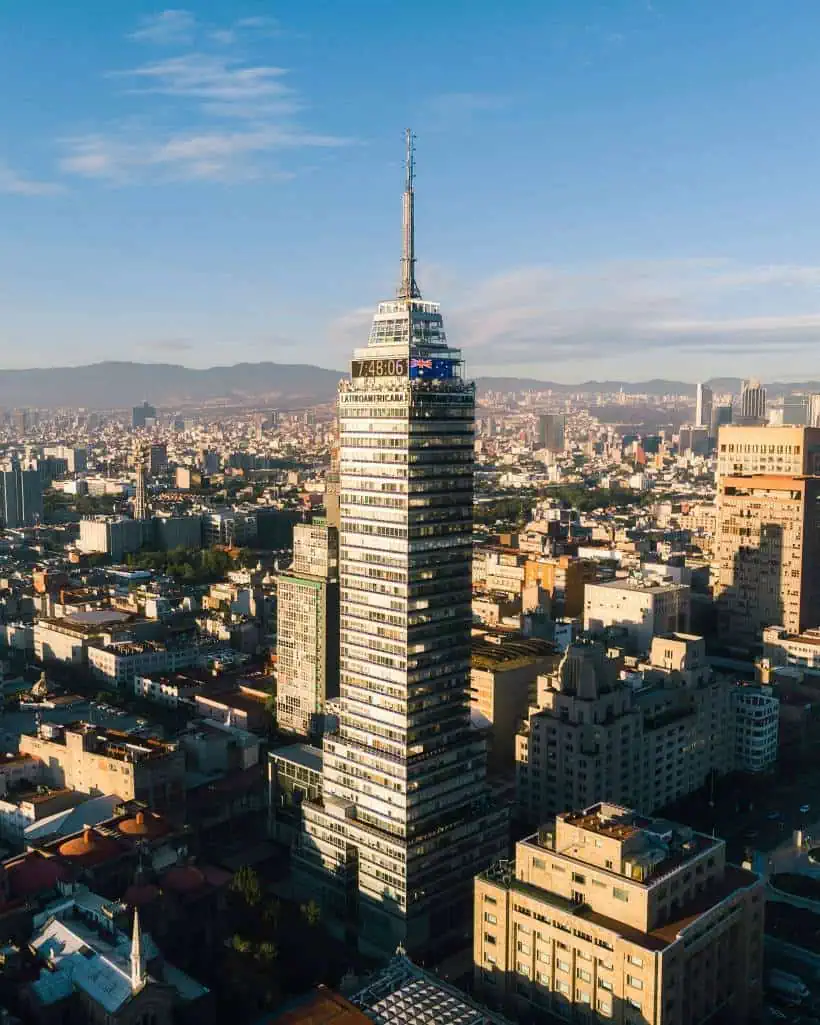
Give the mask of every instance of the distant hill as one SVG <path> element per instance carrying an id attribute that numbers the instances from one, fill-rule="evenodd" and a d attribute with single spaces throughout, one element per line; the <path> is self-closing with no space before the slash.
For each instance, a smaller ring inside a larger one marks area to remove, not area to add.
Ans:
<path id="1" fill-rule="evenodd" d="M 164 409 L 206 404 L 247 405 L 268 405 L 282 409 L 299 408 L 332 400 L 343 373 L 307 364 L 245 363 L 196 370 L 179 365 L 108 361 L 79 367 L 0 371 L 0 407 L 86 407 L 96 409 L 126 408 L 146 400 Z M 478 390 L 503 392 L 551 389 L 559 394 L 617 392 L 652 395 L 677 394 L 695 397 L 694 383 L 659 379 L 640 382 L 616 381 L 588 381 L 573 385 L 519 377 L 485 377 L 477 379 Z M 796 391 L 820 391 L 819 381 L 766 383 L 770 398 Z M 740 392 L 740 378 L 719 378 L 708 382 L 716 392 Z"/>

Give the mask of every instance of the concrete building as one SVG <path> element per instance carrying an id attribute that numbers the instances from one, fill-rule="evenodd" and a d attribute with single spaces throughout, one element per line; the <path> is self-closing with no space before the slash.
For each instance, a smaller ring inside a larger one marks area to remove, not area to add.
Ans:
<path id="1" fill-rule="evenodd" d="M 178 548 L 196 549 L 202 546 L 202 526 L 200 517 L 196 515 L 174 516 L 159 514 L 153 516 L 151 521 L 153 538 L 152 544 L 157 550 L 168 551 Z"/>
<path id="2" fill-rule="evenodd" d="M 269 836 L 289 847 L 296 841 L 302 828 L 302 805 L 305 800 L 317 802 L 321 800 L 322 788 L 322 750 L 308 744 L 298 743 L 268 751 L 268 788 Z"/>
<path id="3" fill-rule="evenodd" d="M 706 661 L 704 639 L 678 634 L 654 639 L 649 663 L 635 679 L 621 679 L 618 660 L 609 657 L 600 643 L 578 643 L 570 645 L 555 673 L 539 678 L 537 704 L 531 708 L 528 721 L 516 739 L 516 793 L 520 812 L 526 820 L 535 823 L 598 798 L 628 803 L 647 814 L 700 788 L 713 772 L 721 775 L 733 770 L 734 732 L 730 682 L 716 678 Z"/>
<path id="4" fill-rule="evenodd" d="M 135 690 L 135 680 L 154 674 L 165 674 L 206 664 L 209 656 L 220 646 L 217 642 L 205 639 L 169 645 L 159 641 L 130 639 L 105 643 L 92 643 L 87 646 L 86 656 L 89 669 L 96 678 L 117 689 Z"/>
<path id="5" fill-rule="evenodd" d="M 249 544 L 255 540 L 258 532 L 257 515 L 254 509 L 226 508 L 208 511 L 202 515 L 202 543 L 204 547 L 219 546 L 229 547 Z"/>
<path id="6" fill-rule="evenodd" d="M 184 801 L 184 755 L 177 745 L 150 738 L 143 738 L 85 723 L 78 722 L 63 726 L 52 724 L 43 725 L 38 734 L 20 736 L 19 751 L 44 761 L 49 783 L 92 795 L 116 794 L 124 800 L 139 799 L 155 810 L 179 810 Z"/>
<path id="7" fill-rule="evenodd" d="M 339 385 L 341 527 L 340 534 L 341 619 L 339 729 L 324 738 L 322 801 L 304 803 L 304 829 L 294 854 L 307 890 L 323 904 L 325 922 L 340 936 L 374 954 L 392 954 L 398 946 L 427 955 L 464 934 L 471 907 L 470 878 L 507 848 L 508 810 L 494 801 L 486 781 L 486 742 L 470 726 L 469 703 L 475 387 L 466 379 L 461 351 L 449 346 L 439 305 L 422 299 L 414 277 L 412 146 L 409 133 L 401 287 L 397 297 L 378 305 L 368 344 L 354 352 L 350 376 Z"/>
<path id="8" fill-rule="evenodd" d="M 511 772 L 515 766 L 515 748 L 516 734 L 527 717 L 529 708 L 535 701 L 537 677 L 554 669 L 560 658 L 553 645 L 548 642 L 517 637 L 507 639 L 500 636 L 487 635 L 473 638 L 471 668 L 471 711 L 483 722 L 491 724 L 488 766 L 495 773 Z"/>
<path id="9" fill-rule="evenodd" d="M 713 391 L 706 383 L 698 382 L 696 392 L 696 407 L 694 427 L 704 427 L 708 429 L 711 423 L 713 403 Z"/>
<path id="10" fill-rule="evenodd" d="M 537 421 L 537 427 L 535 443 L 538 449 L 545 449 L 552 454 L 563 453 L 565 446 L 565 418 L 563 414 L 551 413 L 553 414 L 539 414 Z"/>
<path id="11" fill-rule="evenodd" d="M 717 451 L 717 478 L 719 482 L 726 476 L 745 476 L 757 474 L 795 476 L 820 474 L 820 427 L 794 426 L 747 426 L 731 424 L 719 428 Z"/>
<path id="12" fill-rule="evenodd" d="M 276 704 L 277 724 L 284 730 L 306 735 L 318 733 L 326 702 L 339 694 L 339 587 L 337 579 L 287 573 L 277 577 L 277 691 Z"/>
<path id="13" fill-rule="evenodd" d="M 737 685 L 731 691 L 732 709 L 734 724 L 734 766 L 736 770 L 751 773 L 765 772 L 773 768 L 777 760 L 779 735 L 780 701 L 769 686 L 747 685 Z"/>
<path id="14" fill-rule="evenodd" d="M 727 642 L 747 647 L 760 644 L 763 628 L 779 625 L 792 635 L 820 625 L 820 518 L 817 513 L 820 496 L 820 478 L 757 475 L 750 477 L 731 476 L 721 479 L 718 495 L 718 527 L 716 543 L 716 577 L 714 588 L 720 633 Z"/>
<path id="15" fill-rule="evenodd" d="M 737 419 L 738 423 L 750 425 L 766 423 L 766 390 L 757 379 L 743 380 L 740 401 L 740 411 Z"/>
<path id="16" fill-rule="evenodd" d="M 324 579 L 335 579 L 338 575 L 338 530 L 325 521 L 317 519 L 310 523 L 295 524 L 293 530 L 293 559 L 290 569 L 294 574 L 320 577 Z"/>
<path id="17" fill-rule="evenodd" d="M 763 970 L 764 881 L 759 875 L 727 864 L 725 842 L 667 821 L 647 818 L 616 804 L 598 803 L 581 810 L 557 815 L 549 824 L 516 845 L 516 862 L 503 864 L 478 876 L 475 883 L 474 928 L 474 977 L 478 993 L 523 1020 L 538 1011 L 585 1022 L 639 1022 L 648 1025 L 693 1025 L 707 1021 L 719 1011 L 738 1025 L 752 1021 L 762 1002 Z"/>
<path id="18" fill-rule="evenodd" d="M 146 537 L 147 524 L 141 521 L 124 517 L 97 516 L 83 518 L 80 523 L 80 534 L 78 545 L 80 551 L 86 553 L 105 553 L 115 561 L 121 561 L 126 554 L 136 552 L 142 547 Z"/>
<path id="19" fill-rule="evenodd" d="M 43 493 L 41 476 L 37 470 L 23 470 L 15 465 L 10 469 L 0 471 L 0 513 L 5 528 L 16 528 L 30 526 L 40 521 L 43 513 Z"/>
<path id="20" fill-rule="evenodd" d="M 145 400 L 140 406 L 133 407 L 132 412 L 132 428 L 135 429 L 145 428 L 148 421 L 152 421 L 156 419 L 157 413 L 156 408 L 152 406 Z"/>
<path id="21" fill-rule="evenodd" d="M 810 629 L 798 634 L 793 634 L 781 626 L 771 626 L 763 629 L 763 657 L 769 669 L 780 667 L 793 667 L 809 675 L 820 675 L 820 629 Z"/>
<path id="22" fill-rule="evenodd" d="M 570 618 L 583 615 L 585 586 L 597 581 L 599 571 L 593 562 L 567 555 L 560 555 L 555 557 L 543 556 L 529 559 L 525 565 L 524 586 L 535 583 L 549 595 L 553 616 Z"/>
<path id="23" fill-rule="evenodd" d="M 584 630 L 594 635 L 601 634 L 612 626 L 624 629 L 630 641 L 639 652 L 648 653 L 654 636 L 677 632 L 686 633 L 690 628 L 691 602 L 690 586 L 638 577 L 601 583 L 587 583 L 584 588 Z"/>

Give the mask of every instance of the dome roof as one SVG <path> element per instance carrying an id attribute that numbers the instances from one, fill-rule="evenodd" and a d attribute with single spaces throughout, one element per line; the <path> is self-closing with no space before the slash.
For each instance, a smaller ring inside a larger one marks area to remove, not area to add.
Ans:
<path id="1" fill-rule="evenodd" d="M 114 856 L 120 851 L 119 846 L 113 838 L 105 836 L 97 832 L 90 827 L 86 827 L 81 836 L 63 842 L 58 849 L 61 856 L 81 861 L 102 861 Z"/>
<path id="2" fill-rule="evenodd" d="M 135 816 L 122 820 L 117 827 L 124 835 L 140 838 L 155 839 L 168 834 L 169 827 L 161 817 L 155 814 L 138 811 Z"/>
<path id="3" fill-rule="evenodd" d="M 206 885 L 207 880 L 203 872 L 194 865 L 176 865 L 168 870 L 162 877 L 161 882 L 162 887 L 179 893 L 191 893 Z"/>

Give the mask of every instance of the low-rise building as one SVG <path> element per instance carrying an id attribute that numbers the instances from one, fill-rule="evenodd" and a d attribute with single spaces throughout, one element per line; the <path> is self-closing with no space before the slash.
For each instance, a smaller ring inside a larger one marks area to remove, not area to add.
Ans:
<path id="1" fill-rule="evenodd" d="M 19 747 L 21 753 L 31 755 L 45 763 L 48 781 L 54 786 L 62 786 L 90 795 L 115 794 L 125 800 L 139 800 L 158 810 L 181 808 L 184 800 L 184 756 L 178 745 L 149 738 L 144 738 L 82 722 L 76 722 L 63 727 L 51 724 L 43 725 L 37 734 L 21 735 Z"/>
<path id="2" fill-rule="evenodd" d="M 586 1021 L 642 1022 L 651 1025 L 685 1025 L 705 1021 L 720 1009 L 737 1025 L 750 1021 L 762 1003 L 764 882 L 757 874 L 727 864 L 725 842 L 664 820 L 652 820 L 615 804 L 599 803 L 580 811 L 560 814 L 547 826 L 517 844 L 515 862 L 502 864 L 476 877 L 474 913 L 474 971 L 478 993 L 521 1017 L 542 1010 L 570 1020 L 580 1013 Z"/>

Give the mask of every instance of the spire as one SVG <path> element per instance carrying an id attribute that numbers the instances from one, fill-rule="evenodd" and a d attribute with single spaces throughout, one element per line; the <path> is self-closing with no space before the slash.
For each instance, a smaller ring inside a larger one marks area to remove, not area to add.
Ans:
<path id="1" fill-rule="evenodd" d="M 397 297 L 403 299 L 420 298 L 421 294 L 415 279 L 414 220 L 414 139 L 413 131 L 409 127 L 406 131 L 406 181 L 403 199 L 403 244 L 401 266 L 401 282 Z"/>
<path id="2" fill-rule="evenodd" d="M 132 993 L 135 994 L 145 986 L 146 976 L 138 911 L 135 906 L 134 913 L 130 960 L 131 970 L 131 985 Z"/>

